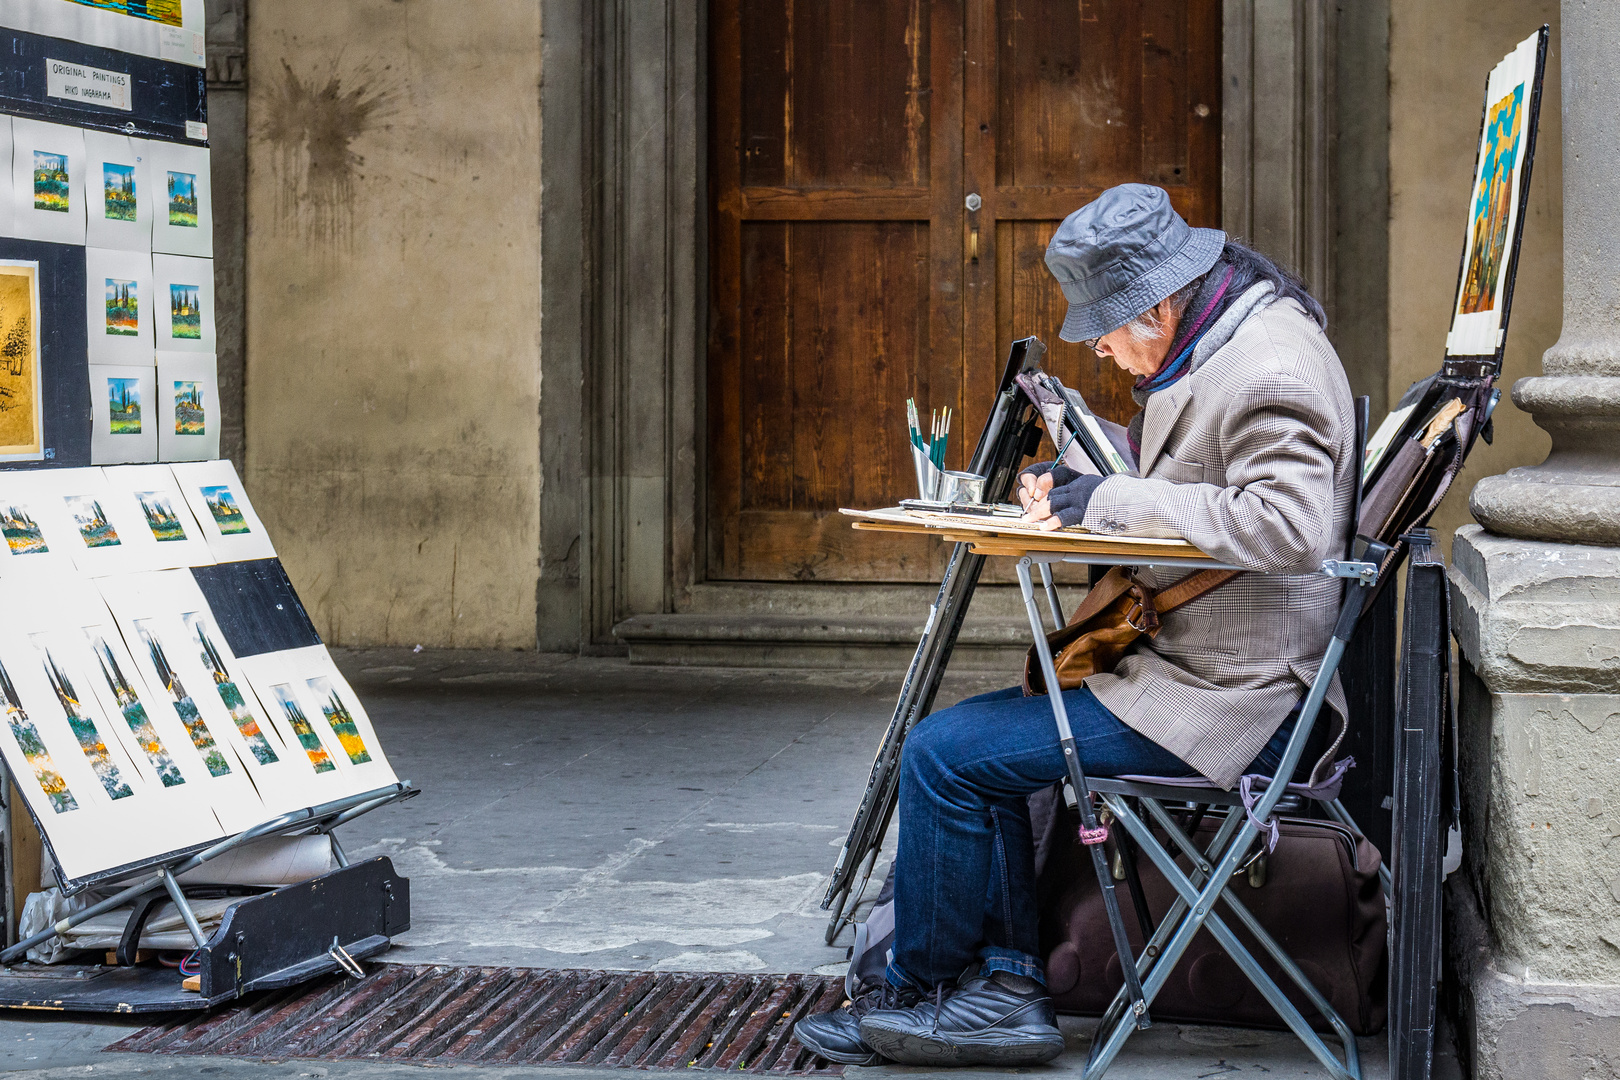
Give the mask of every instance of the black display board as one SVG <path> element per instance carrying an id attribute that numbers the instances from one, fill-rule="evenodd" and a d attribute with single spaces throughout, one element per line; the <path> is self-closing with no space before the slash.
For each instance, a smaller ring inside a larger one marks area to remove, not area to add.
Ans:
<path id="1" fill-rule="evenodd" d="M 0 111 L 45 121 L 136 136 L 206 145 L 205 69 L 80 43 L 13 30 L 0 30 Z M 129 75 L 130 81 L 130 111 L 51 96 L 47 93 L 51 61 Z"/>

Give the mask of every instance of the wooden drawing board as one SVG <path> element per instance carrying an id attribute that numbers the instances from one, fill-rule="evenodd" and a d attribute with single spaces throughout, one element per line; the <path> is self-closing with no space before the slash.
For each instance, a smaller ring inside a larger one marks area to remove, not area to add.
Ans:
<path id="1" fill-rule="evenodd" d="M 1177 564 L 1202 563 L 1214 568 L 1226 565 L 1182 539 L 1115 535 L 1089 532 L 1073 528 L 1046 531 L 1010 518 L 997 518 L 893 508 L 864 511 L 843 508 L 840 512 L 855 519 L 853 528 L 865 530 L 937 535 L 946 541 L 972 543 L 975 554 L 1017 556 L 1032 553 L 1047 553 L 1080 556 L 1076 561 L 1105 563 L 1146 564 L 1173 559 Z"/>

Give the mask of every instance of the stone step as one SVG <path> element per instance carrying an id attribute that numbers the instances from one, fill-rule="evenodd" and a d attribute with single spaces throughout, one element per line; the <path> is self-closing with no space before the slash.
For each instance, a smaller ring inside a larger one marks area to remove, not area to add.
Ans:
<path id="1" fill-rule="evenodd" d="M 768 615 L 660 614 L 633 617 L 614 626 L 614 634 L 628 645 L 631 663 L 715 666 L 839 668 L 874 670 L 904 670 L 909 664 L 923 630 L 923 619 L 913 617 Z M 1020 618 L 971 618 L 960 633 L 951 663 L 951 670 L 1021 672 L 1030 637 L 1028 624 Z"/>

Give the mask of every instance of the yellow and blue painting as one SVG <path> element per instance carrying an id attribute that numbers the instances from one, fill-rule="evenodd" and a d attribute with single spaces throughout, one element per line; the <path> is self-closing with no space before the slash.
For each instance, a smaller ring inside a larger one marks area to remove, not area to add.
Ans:
<path id="1" fill-rule="evenodd" d="M 1480 179 L 1474 196 L 1471 226 L 1470 253 L 1459 310 L 1460 315 L 1493 310 L 1504 259 L 1512 209 L 1513 181 L 1518 155 L 1523 114 L 1522 103 L 1525 87 L 1522 83 L 1488 110 Z"/>
<path id="2" fill-rule="evenodd" d="M 138 195 L 134 166 L 104 161 L 104 217 L 108 220 L 132 222 L 137 221 Z"/>
<path id="3" fill-rule="evenodd" d="M 0 506 L 0 531 L 13 555 L 45 554 L 49 549 L 38 524 L 31 517 L 26 507 L 11 504 Z"/>
<path id="4" fill-rule="evenodd" d="M 139 301 L 136 281 L 105 277 L 105 333 L 111 336 L 139 336 Z"/>
<path id="5" fill-rule="evenodd" d="M 177 284 L 170 284 L 171 304 L 171 337 L 175 339 L 201 339 L 201 326 L 200 289 L 197 285 Z"/>
<path id="6" fill-rule="evenodd" d="M 211 639 L 208 626 L 201 613 L 184 613 L 182 618 L 200 651 L 200 658 L 213 679 L 217 691 L 239 732 L 257 761 L 262 765 L 272 764 L 279 760 L 242 693 L 227 669 L 220 652 Z"/>
<path id="7" fill-rule="evenodd" d="M 84 496 L 65 496 L 64 501 L 80 533 L 81 537 L 88 548 L 120 546 L 121 542 L 113 525 L 109 522 L 99 501 L 92 497 Z"/>
<path id="8" fill-rule="evenodd" d="M 192 173 L 172 171 L 167 171 L 168 195 L 168 219 L 171 226 L 198 228 L 198 199 L 196 191 L 196 175 Z"/>
<path id="9" fill-rule="evenodd" d="M 205 486 L 200 489 L 209 510 L 222 534 L 243 534 L 252 532 L 243 514 L 237 505 L 233 494 L 228 486 Z"/>
<path id="10" fill-rule="evenodd" d="M 202 757 L 211 775 L 217 777 L 231 773 L 231 769 L 195 703 L 167 658 L 163 646 L 149 620 L 135 620 L 134 626 L 148 651 L 148 655 L 161 685 L 172 701 L 177 715 L 191 737 L 194 746 Z"/>
<path id="11" fill-rule="evenodd" d="M 102 676 L 114 698 L 129 728 L 165 787 L 179 786 L 185 783 L 183 776 L 155 730 L 134 686 L 129 682 L 104 638 L 92 629 L 86 629 L 85 633 L 98 659 Z"/>
<path id="12" fill-rule="evenodd" d="M 203 436 L 206 432 L 203 383 L 196 381 L 175 380 L 174 385 L 175 418 L 174 433 L 181 436 Z"/>
<path id="13" fill-rule="evenodd" d="M 157 22 L 172 26 L 182 26 L 181 0 L 70 0 L 84 6 Z"/>
<path id="14" fill-rule="evenodd" d="M 155 539 L 160 542 L 183 541 L 187 538 L 182 521 L 172 508 L 168 495 L 162 492 L 135 492 L 136 497 L 141 505 L 148 525 Z"/>
<path id="15" fill-rule="evenodd" d="M 129 434 L 140 434 L 142 430 L 142 414 L 139 378 L 108 377 L 107 381 L 109 405 L 109 432 L 114 435 Z"/>
<path id="16" fill-rule="evenodd" d="M 70 680 L 46 647 L 36 639 L 36 646 L 40 651 L 46 675 L 66 714 L 71 728 L 86 758 L 109 797 L 115 800 L 131 796 L 133 792 L 123 778 L 87 707 Z"/>
<path id="17" fill-rule="evenodd" d="M 70 209 L 71 181 L 67 156 L 36 150 L 33 153 L 33 205 L 36 210 L 67 213 Z"/>
<path id="18" fill-rule="evenodd" d="M 51 757 L 34 723 L 22 706 L 8 672 L 0 664 L 0 710 L 5 713 L 8 725 L 36 780 L 55 813 L 63 813 L 77 809 L 78 805 L 66 782 L 56 769 Z"/>
<path id="19" fill-rule="evenodd" d="M 320 702 L 322 712 L 337 738 L 341 747 L 353 764 L 364 764 L 372 760 L 357 726 L 350 711 L 326 677 L 318 677 L 305 681 Z"/>
<path id="20" fill-rule="evenodd" d="M 271 690 L 282 710 L 284 717 L 300 742 L 316 774 L 333 771 L 336 767 L 296 699 L 289 684 L 272 685 Z"/>

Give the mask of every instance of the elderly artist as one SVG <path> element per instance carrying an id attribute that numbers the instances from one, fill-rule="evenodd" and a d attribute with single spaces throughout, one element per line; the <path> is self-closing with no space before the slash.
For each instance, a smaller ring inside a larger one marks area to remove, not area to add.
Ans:
<path id="1" fill-rule="evenodd" d="M 1138 460 L 1136 475 L 1084 476 L 1051 464 L 1030 467 L 1019 478 L 1027 518 L 1049 527 L 1078 524 L 1099 532 L 1183 538 L 1224 562 L 1266 573 L 1242 575 L 1165 616 L 1159 635 L 1140 638 L 1115 669 L 1063 694 L 1083 764 L 1089 775 L 1202 775 L 1229 789 L 1246 773 L 1273 773 L 1293 725 L 1296 707 L 1329 641 L 1339 595 L 1337 582 L 1309 574 L 1345 545 L 1352 513 L 1354 420 L 1348 380 L 1324 332 L 1324 310 L 1295 277 L 1217 230 L 1189 228 L 1159 187 L 1124 184 L 1070 215 L 1052 237 L 1045 259 L 1070 303 L 1061 338 L 1084 343 L 1137 377 L 1132 396 L 1141 408 L 1127 430 Z M 976 697 L 928 717 L 908 736 L 902 755 L 895 879 L 896 936 L 885 984 L 838 1011 L 799 1022 L 799 1040 L 834 1061 L 861 1063 L 1032 1065 L 1056 1057 L 1063 1048 L 1039 957 L 1032 835 L 1026 797 L 1067 776 L 1048 702 L 1014 688 Z M 1168 571 L 1141 575 L 1158 589 L 1181 575 Z M 1343 695 L 1335 682 L 1327 702 L 1342 717 Z"/>

